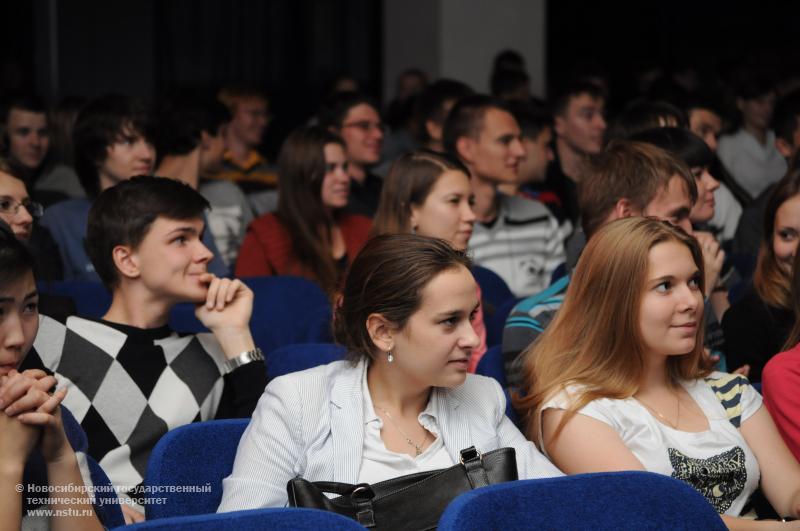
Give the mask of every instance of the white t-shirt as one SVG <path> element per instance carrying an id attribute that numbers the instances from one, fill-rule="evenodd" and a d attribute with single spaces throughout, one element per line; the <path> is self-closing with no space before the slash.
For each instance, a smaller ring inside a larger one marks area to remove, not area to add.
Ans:
<path id="1" fill-rule="evenodd" d="M 695 433 L 676 430 L 660 422 L 636 398 L 594 400 L 581 409 L 579 413 L 608 424 L 619 434 L 624 443 L 648 471 L 663 474 L 682 480 L 695 488 L 722 514 L 738 516 L 752 493 L 757 487 L 760 477 L 758 461 L 739 431 L 729 420 L 721 403 L 709 385 L 702 379 L 682 384 L 708 418 L 709 430 Z M 762 397 L 749 385 L 743 385 L 741 400 L 741 421 L 744 422 L 762 406 Z M 543 409 L 568 409 L 579 387 L 572 386 L 545 403 Z M 715 372 L 709 377 L 714 379 L 729 378 L 727 374 Z"/>
<path id="2" fill-rule="evenodd" d="M 404 453 L 398 453 L 387 450 L 380 434 L 383 424 L 382 420 L 376 415 L 366 381 L 366 370 L 362 382 L 364 421 L 364 440 L 362 461 L 357 483 L 367 483 L 371 484 L 405 475 L 452 467 L 455 463 L 443 443 L 434 413 L 436 409 L 436 393 L 431 393 L 431 397 L 426 408 L 418 417 L 420 424 L 436 438 L 419 456 L 413 457 Z"/>

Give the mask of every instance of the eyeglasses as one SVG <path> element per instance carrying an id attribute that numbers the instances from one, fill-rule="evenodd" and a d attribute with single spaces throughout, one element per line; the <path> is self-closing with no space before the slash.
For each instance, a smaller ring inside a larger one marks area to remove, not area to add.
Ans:
<path id="1" fill-rule="evenodd" d="M 386 125 L 380 122 L 373 122 L 366 120 L 364 120 L 342 125 L 342 128 L 353 127 L 360 129 L 363 133 L 369 133 L 372 129 L 376 129 L 384 133 L 386 132 Z"/>
<path id="2" fill-rule="evenodd" d="M 9 197 L 0 197 L 0 213 L 15 215 L 18 213 L 20 207 L 24 207 L 32 217 L 37 218 L 42 216 L 45 208 L 40 204 L 29 199 L 25 199 L 21 203 Z"/>

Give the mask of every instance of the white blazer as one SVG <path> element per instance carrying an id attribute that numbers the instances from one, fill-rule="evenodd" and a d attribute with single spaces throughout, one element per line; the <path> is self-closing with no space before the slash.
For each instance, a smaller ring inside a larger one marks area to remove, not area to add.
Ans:
<path id="1" fill-rule="evenodd" d="M 288 500 L 286 488 L 287 482 L 297 476 L 313 481 L 357 482 L 362 462 L 364 427 L 362 381 L 367 364 L 364 360 L 354 366 L 345 360 L 276 378 L 266 387 L 250 423 L 240 440 L 232 474 L 223 480 L 223 497 L 217 512 L 285 506 Z M 505 395 L 497 382 L 490 378 L 469 374 L 464 384 L 456 388 L 434 388 L 437 398 L 436 417 L 444 444 L 454 462 L 459 462 L 461 450 L 474 445 L 482 453 L 506 446 L 515 448 L 520 480 L 564 475 L 528 441 L 505 415 Z"/>

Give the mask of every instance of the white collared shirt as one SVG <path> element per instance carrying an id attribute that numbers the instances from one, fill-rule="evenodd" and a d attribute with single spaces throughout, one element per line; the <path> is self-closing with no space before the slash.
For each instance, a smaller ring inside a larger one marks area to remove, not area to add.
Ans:
<path id="1" fill-rule="evenodd" d="M 382 420 L 376 415 L 367 384 L 366 371 L 364 371 L 362 382 L 364 421 L 364 440 L 362 461 L 357 483 L 367 483 L 372 484 L 404 475 L 452 467 L 454 463 L 442 440 L 435 415 L 437 398 L 435 393 L 431 393 L 431 397 L 425 409 L 418 417 L 420 424 L 435 437 L 435 441 L 416 458 L 404 453 L 398 453 L 387 450 L 380 435 L 383 424 Z"/>

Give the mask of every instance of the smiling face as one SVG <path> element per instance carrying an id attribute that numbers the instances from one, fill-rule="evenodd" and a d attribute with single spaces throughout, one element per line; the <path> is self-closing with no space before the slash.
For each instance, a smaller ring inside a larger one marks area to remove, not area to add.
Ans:
<path id="1" fill-rule="evenodd" d="M 504 183 L 515 183 L 518 179 L 520 165 L 525 156 L 525 151 L 521 141 L 521 134 L 519 126 L 513 116 L 507 111 L 496 108 L 488 108 L 484 114 L 482 126 L 477 138 L 464 137 L 458 141 L 462 142 L 462 156 L 476 176 L 490 181 Z"/>
<path id="2" fill-rule="evenodd" d="M 207 265 L 213 255 L 201 241 L 204 224 L 202 218 L 186 220 L 176 220 L 158 216 L 152 224 L 149 230 L 137 248 L 133 250 L 131 258 L 136 264 L 139 278 L 142 284 L 154 298 L 175 302 L 200 302 L 205 300 L 207 291 L 207 283 L 201 282 L 200 277 L 207 272 Z"/>
<path id="3" fill-rule="evenodd" d="M 6 173 L 0 172 L 0 218 L 7 223 L 12 230 L 17 239 L 27 241 L 31 236 L 33 224 L 33 218 L 28 209 L 24 205 L 30 200 L 24 183 L 20 180 Z"/>
<path id="4" fill-rule="evenodd" d="M 420 307 L 409 319 L 404 328 L 394 334 L 394 345 L 392 349 L 396 366 L 413 386 L 428 387 L 432 386 L 451 388 L 460 385 L 465 381 L 471 352 L 480 342 L 471 324 L 478 307 L 477 287 L 471 272 L 462 266 L 455 269 L 448 269 L 438 274 L 422 289 Z"/>
<path id="5" fill-rule="evenodd" d="M 32 272 L 28 271 L 19 278 L 11 282 L 0 291 L 0 376 L 6 376 L 10 370 L 17 368 L 31 347 L 37 334 L 39 322 L 38 307 L 38 296 L 34 279 Z"/>
<path id="6" fill-rule="evenodd" d="M 230 134 L 249 147 L 254 148 L 258 146 L 261 142 L 265 131 L 269 122 L 269 108 L 268 103 L 264 98 L 241 98 L 235 102 L 232 119 L 229 125 Z"/>
<path id="7" fill-rule="evenodd" d="M 693 351 L 700 333 L 699 329 L 703 308 L 703 295 L 700 288 L 700 272 L 688 247 L 676 241 L 667 241 L 655 245 L 648 253 L 648 269 L 640 309 L 640 329 L 644 346 L 649 356 L 670 356 L 687 354 Z"/>
<path id="8" fill-rule="evenodd" d="M 7 132 L 9 144 L 8 148 L 10 157 L 20 163 L 25 167 L 31 170 L 39 168 L 48 152 L 50 139 L 46 114 L 42 112 L 36 112 L 13 108 L 9 112 L 8 117 Z"/>
<path id="9" fill-rule="evenodd" d="M 421 205 L 412 205 L 411 212 L 410 224 L 417 234 L 447 240 L 454 249 L 465 250 L 471 235 L 476 217 L 471 206 L 474 201 L 469 177 L 460 170 L 447 170 L 442 173 L 434 184 L 424 201 Z"/>
<path id="10" fill-rule="evenodd" d="M 145 137 L 128 126 L 125 126 L 114 143 L 107 147 L 107 156 L 100 164 L 98 168 L 101 190 L 105 190 L 113 185 L 137 175 L 151 175 L 154 168 L 156 155 L 154 146 Z"/>
<path id="11" fill-rule="evenodd" d="M 788 273 L 791 273 L 792 267 L 798 244 L 798 238 L 800 238 L 800 195 L 795 195 L 780 205 L 776 212 L 772 242 L 773 250 L 777 262 L 782 269 Z"/>
<path id="12" fill-rule="evenodd" d="M 351 108 L 347 113 L 338 132 L 345 141 L 348 159 L 351 163 L 361 166 L 367 166 L 377 163 L 380 159 L 381 149 L 384 135 L 380 116 L 374 107 L 366 103 L 361 103 Z"/>
<path id="13" fill-rule="evenodd" d="M 715 211 L 715 205 L 714 192 L 720 187 L 720 183 L 709 173 L 707 167 L 696 167 L 691 169 L 693 175 L 697 186 L 698 198 L 691 211 L 690 216 L 691 221 L 697 223 L 707 222 L 713 218 Z"/>
<path id="14" fill-rule="evenodd" d="M 325 172 L 321 187 L 321 199 L 324 206 L 329 209 L 333 210 L 345 207 L 349 199 L 350 183 L 350 179 L 347 173 L 348 165 L 347 158 L 343 148 L 339 143 L 329 143 L 324 146 Z"/>

